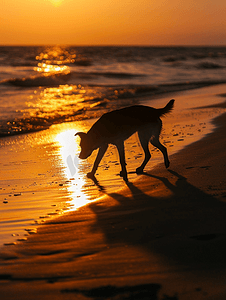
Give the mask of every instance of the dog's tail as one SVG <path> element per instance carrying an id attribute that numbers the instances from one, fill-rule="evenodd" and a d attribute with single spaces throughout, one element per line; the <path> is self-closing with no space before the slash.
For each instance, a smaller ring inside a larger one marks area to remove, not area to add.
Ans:
<path id="1" fill-rule="evenodd" d="M 172 110 L 174 106 L 174 102 L 175 100 L 173 99 L 171 100 L 170 100 L 166 106 L 164 108 L 158 109 L 159 115 L 160 116 L 162 116 L 172 111 Z"/>

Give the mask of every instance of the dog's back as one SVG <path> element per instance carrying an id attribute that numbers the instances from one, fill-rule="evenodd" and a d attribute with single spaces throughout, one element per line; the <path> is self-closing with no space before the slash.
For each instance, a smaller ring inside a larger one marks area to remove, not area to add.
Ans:
<path id="1" fill-rule="evenodd" d="M 105 114 L 94 124 L 88 133 L 93 136 L 94 135 L 99 139 L 104 139 L 108 143 L 113 143 L 121 137 L 122 140 L 124 140 L 131 136 L 134 133 L 139 130 L 139 128 L 146 126 L 144 125 L 159 123 L 160 116 L 164 115 L 172 110 L 174 104 L 174 100 L 171 100 L 165 107 L 160 109 L 156 109 L 151 107 L 141 105 L 137 105 L 124 108 L 112 111 Z"/>

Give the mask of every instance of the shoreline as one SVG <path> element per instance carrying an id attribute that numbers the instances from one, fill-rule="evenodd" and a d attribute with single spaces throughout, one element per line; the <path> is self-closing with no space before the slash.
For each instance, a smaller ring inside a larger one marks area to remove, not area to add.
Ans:
<path id="1" fill-rule="evenodd" d="M 0 195 L 2 202 L 1 214 L 3 219 L 1 223 L 1 239 L 3 243 L 9 246 L 26 239 L 32 233 L 36 233 L 36 227 L 51 218 L 76 208 L 104 195 L 122 188 L 124 184 L 119 176 L 119 167 L 118 155 L 115 147 L 110 146 L 98 169 L 97 178 L 99 185 L 95 185 L 92 181 L 86 178 L 86 173 L 93 163 L 96 153 L 91 156 L 87 161 L 79 162 L 79 170 L 74 176 L 69 172 L 65 157 L 69 155 L 73 157 L 79 150 L 78 143 L 80 139 L 74 140 L 74 131 L 86 131 L 95 120 L 86 121 L 58 124 L 45 131 L 5 138 L 0 142 L 4 141 L 0 163 L 2 170 L 2 175 Z M 163 119 L 163 130 L 161 136 L 162 143 L 168 148 L 169 156 L 201 138 L 213 130 L 213 125 L 208 121 L 221 112 L 219 107 L 216 112 L 215 108 L 209 109 L 199 109 L 197 106 L 203 103 L 210 104 L 223 99 L 218 96 L 218 92 L 223 95 L 226 85 L 220 85 L 175 93 L 176 101 L 174 112 Z M 141 162 L 144 157 L 136 134 L 125 143 L 128 168 L 129 180 L 136 180 L 137 176 L 134 170 Z M 168 94 L 151 101 L 141 100 L 141 104 L 157 107 L 164 106 L 169 100 Z M 146 169 L 151 169 L 162 162 L 162 154 L 150 147 L 152 157 Z M 183 103 L 186 96 L 187 110 Z M 15 216 L 12 220 L 11 211 Z M 8 231 L 4 228 L 7 223 Z M 196 110 L 191 109 L 196 106 Z"/>
<path id="2" fill-rule="evenodd" d="M 113 95 L 110 96 L 110 102 L 112 106 L 105 106 L 104 101 L 101 105 L 101 102 L 97 103 L 99 110 L 99 114 L 97 111 L 93 112 L 88 107 L 84 108 L 87 114 L 83 119 L 78 111 L 77 119 L 70 115 L 50 120 L 50 121 L 45 120 L 42 122 L 34 117 L 34 118 L 29 120 L 29 118 L 19 117 L 14 120 L 2 121 L 0 124 L 0 138 L 5 138 L 15 136 L 19 136 L 22 134 L 28 134 L 50 129 L 49 128 L 55 124 L 61 124 L 66 122 L 76 122 L 90 120 L 100 117 L 104 113 L 112 109 L 135 104 L 138 102 L 147 102 L 151 105 L 150 101 L 154 100 L 182 92 L 187 92 L 204 88 L 220 86 L 226 84 L 226 81 L 220 80 L 213 81 L 200 81 L 163 84 L 151 85 L 133 85 L 128 84 L 107 86 L 116 91 L 116 95 L 122 93 L 122 98 L 115 99 Z M 91 87 L 103 88 L 105 86 L 97 85 L 87 85 Z M 85 112 L 81 109 L 82 114 Z M 125 87 L 127 91 L 125 93 Z M 70 121 L 65 120 L 70 119 Z"/>
<path id="3" fill-rule="evenodd" d="M 123 299 L 129 296 L 135 295 L 142 299 L 142 291 L 147 296 L 162 300 L 166 294 L 169 298 L 186 300 L 191 299 L 224 299 L 226 294 L 225 287 L 225 274 L 226 226 L 225 218 L 226 208 L 226 183 L 224 176 L 226 161 L 224 150 L 226 146 L 225 129 L 226 131 L 225 113 L 214 119 L 215 130 L 205 135 L 202 139 L 190 144 L 170 156 L 171 164 L 169 170 L 165 170 L 162 163 L 146 172 L 120 190 L 115 190 L 77 210 L 52 219 L 43 226 L 40 226 L 37 234 L 29 236 L 27 241 L 3 250 L 0 257 L 0 282 L 3 298 L 12 300 L 17 289 L 18 299 L 23 299 L 24 295 L 33 299 L 54 297 L 54 299 L 62 299 L 66 296 L 79 299 L 97 299 L 101 297 L 111 299 Z M 110 169 L 108 173 L 113 177 L 114 172 Z M 168 122 L 166 117 L 163 124 Z M 101 173 L 107 172 L 102 168 Z M 225 109 L 225 102 L 221 106 Z"/>

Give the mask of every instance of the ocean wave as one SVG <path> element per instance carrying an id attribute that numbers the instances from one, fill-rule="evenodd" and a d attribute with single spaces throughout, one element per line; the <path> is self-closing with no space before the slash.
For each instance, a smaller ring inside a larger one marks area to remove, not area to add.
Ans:
<path id="1" fill-rule="evenodd" d="M 214 58 L 218 59 L 219 58 L 224 58 L 226 55 L 224 49 L 220 49 L 224 51 L 209 51 L 211 52 L 205 51 L 196 52 L 192 54 L 191 53 L 191 58 L 199 60 L 199 59 Z M 215 50 L 214 47 L 213 50 Z"/>
<path id="2" fill-rule="evenodd" d="M 136 74 L 121 72 L 103 72 L 97 73 L 99 72 L 94 72 L 90 74 L 93 74 L 95 76 L 101 76 L 113 78 L 127 78 L 142 77 L 146 77 L 146 75 L 140 74 Z"/>
<path id="3" fill-rule="evenodd" d="M 21 119 L 17 120 L 17 119 L 5 122 L 2 121 L 0 124 L 0 137 L 4 137 L 9 136 L 22 134 L 32 132 L 40 131 L 48 128 L 51 124 L 49 123 L 45 120 L 41 120 L 37 118 L 23 118 L 25 119 Z"/>
<path id="4" fill-rule="evenodd" d="M 115 89 L 115 93 L 119 95 L 120 98 L 138 97 L 143 96 L 153 96 L 160 94 L 164 94 L 168 93 L 181 91 L 186 90 L 195 89 L 208 86 L 226 83 L 226 80 L 206 80 L 204 81 L 190 81 L 175 83 L 164 84 L 154 85 L 140 85 L 136 86 L 136 85 L 127 86 L 127 88 L 119 88 Z"/>
<path id="5" fill-rule="evenodd" d="M 16 118 L 12 120 L 8 121 L 0 121 L 0 137 L 4 137 L 17 135 L 35 132 L 44 130 L 48 129 L 51 125 L 55 124 L 59 124 L 65 122 L 71 122 L 77 120 L 81 120 L 93 118 L 101 116 L 101 109 L 106 108 L 108 101 L 104 101 L 100 101 L 95 103 L 87 108 L 86 107 L 73 110 L 71 105 L 71 113 L 62 114 L 64 113 L 57 111 L 52 115 L 45 117 L 41 117 L 37 116 L 33 117 L 26 117 L 18 119 Z"/>
<path id="6" fill-rule="evenodd" d="M 19 87 L 36 87 L 41 86 L 46 87 L 51 86 L 53 87 L 65 84 L 70 80 L 73 81 L 73 79 L 76 80 L 75 84 L 77 84 L 79 79 L 80 80 L 88 79 L 90 80 L 99 78 L 99 77 L 123 79 L 128 79 L 138 77 L 144 77 L 147 75 L 137 74 L 126 73 L 102 72 L 61 72 L 63 73 L 48 74 L 44 74 L 27 77 L 21 78 L 15 78 L 5 79 L 1 81 L 0 80 L 0 85 L 11 85 Z"/>
<path id="7" fill-rule="evenodd" d="M 126 79 L 130 79 L 138 77 L 146 77 L 146 75 L 142 74 L 137 74 L 122 72 L 71 72 L 71 73 L 73 76 L 74 77 L 82 79 L 96 79 L 99 77 L 112 78 L 121 79 L 119 78 Z"/>
<path id="8" fill-rule="evenodd" d="M 153 98 L 157 95 L 198 88 L 217 84 L 226 83 L 226 79 L 225 81 L 210 81 L 188 82 L 172 84 L 152 85 L 136 85 L 101 87 L 88 87 L 90 86 L 81 87 L 66 85 L 55 88 L 46 88 L 40 96 L 39 102 L 28 103 L 28 109 L 20 112 L 24 117 L 16 117 L 6 120 L 0 120 L 0 137 L 3 137 L 44 130 L 48 128 L 53 124 L 87 119 L 100 117 L 105 112 L 139 103 L 139 98 L 149 97 L 149 99 Z"/>
<path id="9" fill-rule="evenodd" d="M 70 72 L 66 72 L 68 73 L 52 74 L 45 74 L 33 76 L 22 78 L 15 78 L 7 79 L 0 81 L 1 86 L 2 85 L 11 85 L 21 87 L 25 87 L 52 86 L 57 86 L 63 84 L 64 84 L 69 80 L 71 76 Z"/>
<path id="10" fill-rule="evenodd" d="M 187 57 L 185 56 L 166 56 L 168 57 L 164 57 L 163 60 L 165 62 L 174 62 L 187 60 Z"/>
<path id="11" fill-rule="evenodd" d="M 212 62 L 205 61 L 203 62 L 202 62 L 196 65 L 196 68 L 201 69 L 214 69 L 225 68 L 225 66 Z"/>
<path id="12" fill-rule="evenodd" d="M 45 117 L 33 116 L 21 118 L 19 119 L 15 118 L 14 120 L 8 121 L 1 121 L 0 124 L 0 137 L 4 137 L 9 136 L 22 134 L 39 131 L 47 129 L 52 125 L 54 124 L 58 124 L 64 122 L 71 121 L 75 120 L 77 116 L 83 113 L 83 109 L 79 109 L 76 111 L 72 111 L 72 113 L 70 114 L 62 115 L 58 112 L 55 112 L 55 114 L 51 116 Z"/>
<path id="13" fill-rule="evenodd" d="M 37 62 L 36 61 L 22 60 L 24 61 L 17 60 L 19 61 L 12 61 L 10 64 L 11 66 L 16 67 L 33 67 L 37 66 Z M 7 66 L 7 63 L 6 64 Z"/>
<path id="14" fill-rule="evenodd" d="M 78 58 L 70 61 L 69 65 L 72 64 L 79 66 L 91 66 L 93 63 L 91 59 L 87 58 Z"/>

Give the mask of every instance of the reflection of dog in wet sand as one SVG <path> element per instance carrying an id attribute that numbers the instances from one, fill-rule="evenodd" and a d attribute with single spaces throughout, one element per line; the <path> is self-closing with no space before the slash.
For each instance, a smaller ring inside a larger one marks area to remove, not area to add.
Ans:
<path id="1" fill-rule="evenodd" d="M 164 108 L 158 109 L 146 106 L 138 105 L 115 110 L 105 114 L 95 123 L 87 133 L 79 132 L 75 134 L 80 136 L 81 140 L 80 145 L 82 149 L 78 158 L 85 159 L 91 155 L 94 150 L 99 148 L 99 150 L 91 172 L 86 175 L 90 178 L 94 178 L 94 176 L 99 164 L 107 149 L 109 144 L 114 144 L 117 148 L 119 153 L 121 168 L 120 176 L 126 181 L 128 181 L 126 167 L 124 148 L 124 141 L 137 131 L 140 141 L 140 142 L 145 154 L 144 162 L 136 169 L 136 173 L 142 173 L 151 156 L 148 146 L 149 141 L 162 152 L 166 168 L 169 168 L 169 162 L 167 150 L 159 141 L 159 137 L 162 127 L 162 122 L 160 117 L 170 112 L 173 108 L 174 104 L 174 100 L 171 100 Z"/>

